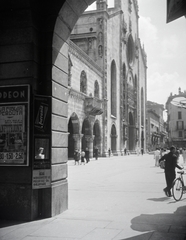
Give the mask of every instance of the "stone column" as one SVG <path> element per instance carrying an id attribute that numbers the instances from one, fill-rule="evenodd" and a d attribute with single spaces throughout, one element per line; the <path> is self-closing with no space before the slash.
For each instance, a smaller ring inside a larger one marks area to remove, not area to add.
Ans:
<path id="1" fill-rule="evenodd" d="M 80 134 L 73 134 L 74 142 L 74 148 L 80 150 Z"/>
<path id="2" fill-rule="evenodd" d="M 89 150 L 89 157 L 92 158 L 93 158 L 93 145 L 94 135 L 86 135 L 85 137 L 87 144 L 87 146 Z"/>

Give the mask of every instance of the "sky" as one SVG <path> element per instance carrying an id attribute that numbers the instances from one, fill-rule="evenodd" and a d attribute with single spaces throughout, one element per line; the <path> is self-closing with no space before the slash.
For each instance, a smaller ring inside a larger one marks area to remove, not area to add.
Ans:
<path id="1" fill-rule="evenodd" d="M 166 4 L 167 0 L 138 0 L 139 10 L 139 37 L 147 55 L 147 100 L 161 104 L 165 105 L 166 102 L 171 93 L 176 94 L 178 93 L 178 89 L 180 86 L 182 91 L 186 90 L 186 18 L 182 17 L 173 21 L 169 23 L 166 23 L 166 13 L 167 9 Z M 108 0 L 108 6 L 111 7 L 114 5 L 114 0 Z"/>

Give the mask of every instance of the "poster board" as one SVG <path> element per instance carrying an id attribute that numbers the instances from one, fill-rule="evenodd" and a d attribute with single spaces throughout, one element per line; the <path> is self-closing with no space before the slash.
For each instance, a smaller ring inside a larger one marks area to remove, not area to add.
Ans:
<path id="1" fill-rule="evenodd" d="M 30 103 L 30 85 L 21 85 L 19 86 L 4 86 L 0 87 L 0 166 L 29 166 L 29 125 Z"/>
<path id="2" fill-rule="evenodd" d="M 51 132 L 50 134 L 51 128 L 51 98 L 46 96 L 35 95 L 34 98 L 34 151 L 33 168 L 32 181 L 32 188 L 34 189 L 38 189 L 47 188 L 51 186 Z"/>

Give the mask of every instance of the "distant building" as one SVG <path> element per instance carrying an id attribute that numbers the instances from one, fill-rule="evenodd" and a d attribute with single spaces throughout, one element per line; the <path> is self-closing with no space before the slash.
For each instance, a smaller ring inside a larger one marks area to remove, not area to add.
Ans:
<path id="1" fill-rule="evenodd" d="M 166 103 L 166 107 L 168 115 L 167 124 L 168 122 L 168 137 L 169 145 L 174 145 L 179 148 L 186 147 L 186 91 L 182 92 L 180 87 L 179 87 L 178 94 L 172 95 L 172 92 L 170 95 Z"/>
<path id="2" fill-rule="evenodd" d="M 73 30 L 70 37 L 69 62 L 69 91 L 68 112 L 69 152 L 69 156 L 72 157 L 75 148 L 80 149 L 89 148 L 91 158 L 93 153 L 97 147 L 101 156 L 106 156 L 110 147 L 112 155 L 122 155 L 125 148 L 131 152 L 135 152 L 139 148 L 146 150 L 146 75 L 147 63 L 145 51 L 141 46 L 138 32 L 138 5 L 137 0 L 131 1 L 115 0 L 115 7 L 111 8 L 107 8 L 107 0 L 97 0 L 97 9 L 92 11 L 87 11 L 80 17 Z"/>
<path id="3" fill-rule="evenodd" d="M 147 101 L 147 149 L 150 151 L 152 151 L 156 149 L 157 148 L 163 148 L 167 146 L 167 139 L 166 124 L 163 118 L 164 106 L 163 104 L 160 104 L 149 101 Z"/>

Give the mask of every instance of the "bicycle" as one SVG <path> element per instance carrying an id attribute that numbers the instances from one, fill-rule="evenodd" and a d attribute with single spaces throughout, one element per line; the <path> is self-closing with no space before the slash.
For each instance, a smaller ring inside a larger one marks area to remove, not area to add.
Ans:
<path id="1" fill-rule="evenodd" d="M 186 186 L 185 186 L 183 177 L 184 171 L 179 171 L 176 173 L 180 174 L 179 177 L 178 177 L 174 180 L 172 189 L 173 197 L 176 201 L 182 200 L 181 199 L 184 193 L 186 193 Z"/>

